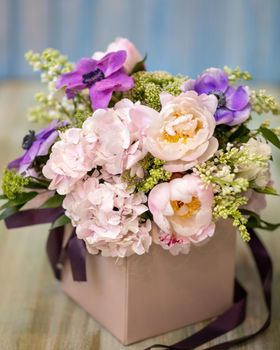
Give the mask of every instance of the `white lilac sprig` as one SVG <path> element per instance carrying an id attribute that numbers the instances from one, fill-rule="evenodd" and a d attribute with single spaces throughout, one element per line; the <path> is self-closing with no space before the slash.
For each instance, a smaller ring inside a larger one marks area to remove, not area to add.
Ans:
<path id="1" fill-rule="evenodd" d="M 248 241 L 250 237 L 246 227 L 247 218 L 242 215 L 241 208 L 248 203 L 248 198 L 244 193 L 250 188 L 265 188 L 270 181 L 269 164 L 271 155 L 269 146 L 251 138 L 248 142 L 240 147 L 235 147 L 231 144 L 228 144 L 225 150 L 218 150 L 213 159 L 206 162 L 195 167 L 194 173 L 198 174 L 205 183 L 212 185 L 215 193 L 213 211 L 213 216 L 216 220 L 220 218 L 224 219 L 233 218 L 233 225 L 237 227 L 244 241 Z"/>
<path id="2" fill-rule="evenodd" d="M 62 74 L 71 70 L 73 66 L 68 60 L 66 56 L 61 55 L 59 51 L 52 49 L 46 49 L 40 54 L 30 51 L 26 53 L 25 57 L 28 63 L 33 67 L 34 71 L 41 71 L 41 79 L 42 83 L 47 84 L 47 92 L 40 92 L 36 93 L 34 98 L 38 105 L 29 109 L 28 113 L 28 117 L 31 121 L 41 123 L 46 123 L 55 119 L 64 120 L 71 120 L 73 117 L 75 109 L 73 103 L 68 101 L 66 97 L 57 93 L 56 85 L 58 77 Z"/>

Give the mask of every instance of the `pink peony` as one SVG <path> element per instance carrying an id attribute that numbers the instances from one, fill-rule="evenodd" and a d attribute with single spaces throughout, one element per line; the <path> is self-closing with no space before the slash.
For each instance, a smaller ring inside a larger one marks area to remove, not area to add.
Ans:
<path id="1" fill-rule="evenodd" d="M 218 147 L 218 141 L 213 135 L 216 123 L 213 115 L 216 110 L 217 104 L 217 100 L 214 96 L 210 96 L 203 94 L 199 96 L 195 91 L 191 91 L 183 93 L 176 97 L 166 93 L 161 94 L 162 111 L 146 131 L 145 145 L 150 153 L 154 156 L 167 162 L 165 166 L 166 170 L 173 172 L 183 172 L 193 167 L 198 163 L 203 162 L 213 156 Z"/>
<path id="2" fill-rule="evenodd" d="M 94 59 L 99 60 L 104 57 L 107 53 L 112 52 L 120 51 L 121 50 L 125 50 L 127 54 L 127 56 L 126 60 L 124 64 L 124 67 L 127 73 L 131 73 L 135 65 L 139 62 L 143 60 L 143 58 L 134 44 L 127 39 L 125 38 L 117 38 L 115 41 L 109 44 L 106 50 L 106 52 L 95 52 L 92 57 Z"/>
<path id="3" fill-rule="evenodd" d="M 154 187 L 149 194 L 148 203 L 149 208 L 153 216 L 154 221 L 160 229 L 155 236 L 159 236 L 154 240 L 157 244 L 159 240 L 164 247 L 165 245 L 165 249 L 170 249 L 174 246 L 181 246 L 180 248 L 176 247 L 172 249 L 176 253 L 180 251 L 184 252 L 188 252 L 190 243 L 198 243 L 210 237 L 214 234 L 215 226 L 212 220 L 213 191 L 210 185 L 206 187 L 197 175 L 185 175 L 184 177 L 174 179 L 167 183 L 162 183 Z"/>
<path id="4" fill-rule="evenodd" d="M 78 237 L 84 240 L 90 253 L 95 254 L 101 251 L 102 255 L 106 256 L 121 257 L 128 256 L 135 253 L 139 255 L 143 254 L 148 251 L 152 241 L 149 231 L 151 230 L 151 221 L 142 222 L 139 216 L 149 209 L 144 204 L 147 199 L 143 193 L 134 194 L 126 190 L 126 184 L 120 182 L 120 177 L 115 177 L 102 183 L 95 177 L 90 177 L 77 183 L 74 190 L 64 198 L 63 206 L 66 210 L 66 215 L 71 218 L 73 226 L 75 226 Z"/>
<path id="5" fill-rule="evenodd" d="M 86 140 L 81 129 L 75 128 L 71 128 L 60 134 L 61 140 L 57 142 L 53 145 L 50 157 L 43 169 L 43 173 L 45 177 L 52 180 L 49 187 L 50 190 L 56 190 L 60 194 L 66 194 L 70 192 L 77 181 L 86 175 L 86 173 L 92 169 L 95 163 L 95 147 L 96 139 L 92 136 L 91 140 Z"/>

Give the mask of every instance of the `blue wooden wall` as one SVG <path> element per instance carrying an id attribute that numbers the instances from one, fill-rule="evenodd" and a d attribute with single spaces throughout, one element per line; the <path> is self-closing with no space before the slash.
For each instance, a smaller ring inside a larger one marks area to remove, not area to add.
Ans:
<path id="1" fill-rule="evenodd" d="M 80 57 L 91 55 L 93 51 L 105 49 L 108 43 L 117 36 L 125 36 L 134 41 L 143 53 L 148 52 L 148 69 L 163 69 L 174 73 L 179 72 L 190 75 L 195 75 L 207 66 L 222 66 L 226 64 L 233 67 L 239 64 L 242 68 L 250 70 L 257 80 L 278 83 L 280 82 L 280 0 L 0 0 L 0 78 L 4 79 L 33 76 L 22 55 L 30 48 L 39 51 L 47 47 L 54 47 L 69 55 L 72 61 Z"/>

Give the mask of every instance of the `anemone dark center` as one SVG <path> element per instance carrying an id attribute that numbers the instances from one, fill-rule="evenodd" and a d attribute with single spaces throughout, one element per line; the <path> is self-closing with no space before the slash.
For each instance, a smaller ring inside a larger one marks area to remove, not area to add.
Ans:
<path id="1" fill-rule="evenodd" d="M 84 73 L 82 77 L 83 79 L 83 84 L 87 85 L 89 87 L 93 86 L 96 82 L 103 80 L 105 77 L 105 76 L 102 70 L 98 68 L 95 70 L 85 74 Z"/>
<path id="2" fill-rule="evenodd" d="M 210 93 L 217 97 L 218 102 L 218 106 L 217 106 L 218 108 L 225 107 L 226 105 L 226 97 L 224 93 L 220 91 L 214 91 Z"/>
<path id="3" fill-rule="evenodd" d="M 29 130 L 29 134 L 25 135 L 22 142 L 22 148 L 25 150 L 31 149 L 30 148 L 35 140 L 36 140 L 35 131 L 31 130 Z"/>

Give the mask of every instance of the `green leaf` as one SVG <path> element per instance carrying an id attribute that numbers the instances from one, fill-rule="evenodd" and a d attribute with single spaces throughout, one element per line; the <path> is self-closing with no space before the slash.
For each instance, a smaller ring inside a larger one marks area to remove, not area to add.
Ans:
<path id="1" fill-rule="evenodd" d="M 4 204 L 0 207 L 0 210 L 2 210 L 6 208 L 14 207 L 20 205 L 22 205 L 34 198 L 39 193 L 35 192 L 22 192 L 24 193 L 19 193 L 15 199 L 10 200 Z"/>
<path id="2" fill-rule="evenodd" d="M 47 200 L 41 207 L 42 208 L 54 208 L 61 207 L 62 205 L 63 199 L 64 201 L 65 196 L 62 196 L 58 194 L 55 194 L 55 195 Z"/>
<path id="3" fill-rule="evenodd" d="M 145 62 L 147 58 L 147 54 L 146 53 L 143 59 L 143 60 L 140 61 L 136 63 L 136 64 L 133 68 L 130 74 L 131 75 L 139 71 L 141 71 L 145 70 Z"/>
<path id="4" fill-rule="evenodd" d="M 280 223 L 275 223 L 277 224 L 270 223 L 261 219 L 259 215 L 256 213 L 246 209 L 242 209 L 240 210 L 242 214 L 248 216 L 248 221 L 246 225 L 249 228 L 258 228 L 270 231 L 272 231 L 280 227 Z"/>
<path id="5" fill-rule="evenodd" d="M 242 124 L 230 135 L 229 139 L 229 143 L 230 142 L 237 140 L 244 143 L 248 141 L 250 137 L 250 129 L 248 128 L 243 124 Z"/>
<path id="6" fill-rule="evenodd" d="M 0 220 L 3 220 L 14 214 L 19 211 L 19 210 L 21 206 L 17 206 L 19 207 L 11 207 L 7 208 L 3 211 L 2 212 L 1 214 L 0 212 Z"/>
<path id="7" fill-rule="evenodd" d="M 4 200 L 7 199 L 7 196 L 3 194 L 1 195 L 0 196 L 0 200 Z"/>
<path id="8" fill-rule="evenodd" d="M 261 127 L 260 126 L 259 130 L 264 138 L 275 146 L 280 149 L 280 141 L 277 135 L 271 130 L 267 128 Z"/>
<path id="9" fill-rule="evenodd" d="M 23 186 L 26 188 L 35 189 L 48 189 L 48 185 L 50 184 L 44 184 L 39 182 L 33 181 L 29 181 L 27 185 Z"/>
<path id="10" fill-rule="evenodd" d="M 53 223 L 51 227 L 51 229 L 52 229 L 63 226 L 69 223 L 71 223 L 71 222 L 70 218 L 63 214 L 63 215 L 56 219 Z"/>
<path id="11" fill-rule="evenodd" d="M 256 192 L 264 194 L 279 196 L 279 195 L 276 190 L 272 187 L 266 186 L 268 187 L 262 188 L 255 187 L 252 189 Z"/>

